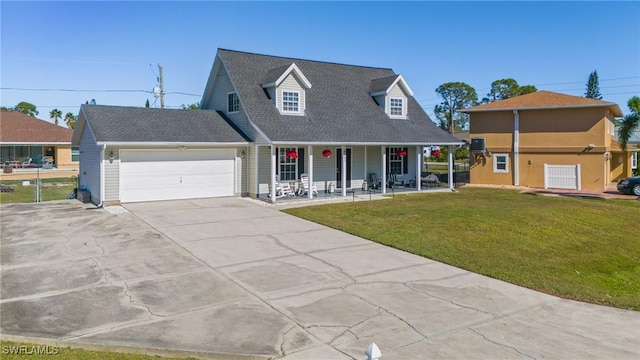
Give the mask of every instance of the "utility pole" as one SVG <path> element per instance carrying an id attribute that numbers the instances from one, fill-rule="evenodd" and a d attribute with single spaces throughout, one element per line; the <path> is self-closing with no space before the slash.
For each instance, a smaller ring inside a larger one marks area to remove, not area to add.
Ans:
<path id="1" fill-rule="evenodd" d="M 159 80 L 160 98 L 160 102 L 161 108 L 164 108 L 164 96 L 163 77 L 163 69 L 161 65 L 159 64 L 158 63 L 159 75 Z"/>

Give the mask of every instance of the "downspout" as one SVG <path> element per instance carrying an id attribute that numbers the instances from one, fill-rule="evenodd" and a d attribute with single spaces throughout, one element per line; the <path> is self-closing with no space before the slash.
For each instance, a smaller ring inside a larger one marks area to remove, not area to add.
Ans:
<path id="1" fill-rule="evenodd" d="M 101 159 L 100 164 L 101 168 L 100 173 L 100 202 L 97 206 L 100 208 L 104 207 L 103 206 L 104 200 L 104 192 L 105 183 L 104 185 L 105 173 L 105 167 L 104 160 L 106 149 L 106 144 L 102 144 L 101 155 Z"/>
<path id="2" fill-rule="evenodd" d="M 518 110 L 513 110 L 514 116 L 514 122 L 513 145 L 513 158 L 514 176 L 513 180 L 514 182 L 514 186 L 519 186 L 519 115 Z"/>

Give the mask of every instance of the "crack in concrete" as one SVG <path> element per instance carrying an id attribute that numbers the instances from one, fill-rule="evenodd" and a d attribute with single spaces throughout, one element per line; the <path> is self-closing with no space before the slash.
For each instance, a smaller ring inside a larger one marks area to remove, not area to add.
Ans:
<path id="1" fill-rule="evenodd" d="M 97 260 L 92 257 L 89 257 L 88 260 L 92 261 L 94 264 L 103 275 L 106 284 L 110 285 L 112 284 L 108 277 L 108 275 L 105 269 L 101 266 Z"/>
<path id="2" fill-rule="evenodd" d="M 286 354 L 284 348 L 286 336 L 288 333 L 296 327 L 296 325 L 294 324 L 282 334 L 281 338 L 280 347 L 279 345 L 280 356 L 285 356 Z"/>
<path id="3" fill-rule="evenodd" d="M 124 295 L 129 299 L 129 303 L 136 307 L 143 308 L 149 313 L 149 320 L 153 317 L 159 317 L 164 318 L 167 316 L 154 313 L 146 304 L 142 303 L 136 304 L 132 294 L 130 294 L 129 284 L 125 281 L 123 283 L 125 287 Z"/>
<path id="4" fill-rule="evenodd" d="M 102 255 L 106 255 L 106 253 L 104 247 L 98 242 L 98 238 L 97 236 L 92 234 L 93 240 L 96 245 L 97 246 L 101 249 L 102 253 Z"/>
<path id="5" fill-rule="evenodd" d="M 401 284 L 405 285 L 404 286 L 413 291 L 417 293 L 432 297 L 449 303 L 456 306 L 475 311 L 490 315 L 495 318 L 497 316 L 496 315 L 484 310 L 479 309 L 469 306 L 461 304 L 460 304 L 449 299 L 431 294 L 414 288 L 407 282 Z"/>
<path id="6" fill-rule="evenodd" d="M 467 329 L 480 336 L 485 340 L 496 345 L 509 349 L 529 358 L 534 360 L 538 360 L 535 357 L 523 352 L 512 346 L 500 343 L 491 339 L 487 338 L 486 336 L 475 329 L 471 328 L 468 327 Z"/>
<path id="7" fill-rule="evenodd" d="M 393 312 L 380 305 L 373 303 L 362 297 L 356 294 L 352 293 L 349 294 L 353 295 L 372 306 L 377 307 L 383 310 L 400 321 L 405 324 L 409 327 L 414 331 L 425 339 L 429 338 L 428 337 L 415 327 L 406 320 L 401 317 Z M 345 291 L 347 291 L 346 288 Z"/>

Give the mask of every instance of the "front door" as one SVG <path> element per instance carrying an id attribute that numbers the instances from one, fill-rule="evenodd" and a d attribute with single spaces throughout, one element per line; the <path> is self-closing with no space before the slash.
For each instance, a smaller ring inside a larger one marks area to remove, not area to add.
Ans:
<path id="1" fill-rule="evenodd" d="M 337 156 L 336 157 L 336 184 L 337 184 L 336 188 L 342 188 L 342 149 L 338 148 L 336 152 Z M 351 149 L 347 147 L 346 152 L 346 187 L 349 188 L 351 187 Z"/>

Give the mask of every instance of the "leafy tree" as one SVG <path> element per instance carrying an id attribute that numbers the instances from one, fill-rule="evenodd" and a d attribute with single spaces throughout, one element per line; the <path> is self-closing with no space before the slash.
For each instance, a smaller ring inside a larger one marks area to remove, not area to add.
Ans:
<path id="1" fill-rule="evenodd" d="M 13 111 L 13 108 L 9 108 L 9 107 L 2 106 L 1 108 L 0 106 L 0 111 Z"/>
<path id="2" fill-rule="evenodd" d="M 30 103 L 24 101 L 19 103 L 13 108 L 13 112 L 14 111 L 20 112 L 29 116 L 34 117 L 40 113 L 37 110 L 36 106 Z"/>
<path id="3" fill-rule="evenodd" d="M 73 113 L 69 112 L 65 115 L 64 119 L 68 128 L 70 129 L 74 129 L 76 125 L 77 119 L 75 115 Z"/>
<path id="4" fill-rule="evenodd" d="M 181 105 L 181 109 L 185 109 L 196 110 L 200 109 L 200 104 L 198 101 L 197 103 L 189 104 L 183 104 Z"/>
<path id="5" fill-rule="evenodd" d="M 62 112 L 58 109 L 54 109 L 50 111 L 49 115 L 50 117 L 54 122 L 57 126 L 59 124 L 59 120 L 62 116 Z"/>
<path id="6" fill-rule="evenodd" d="M 466 128 L 468 123 L 468 116 L 457 110 L 477 104 L 477 94 L 474 88 L 467 84 L 462 82 L 449 82 L 441 85 L 434 91 L 442 97 L 443 102 L 435 106 L 434 112 L 440 123 L 440 127 L 452 133 Z"/>
<path id="7" fill-rule="evenodd" d="M 492 82 L 490 91 L 485 98 L 482 99 L 482 103 L 488 103 L 501 100 L 507 99 L 513 97 L 530 93 L 538 91 L 536 87 L 532 85 L 528 85 L 520 86 L 517 81 L 511 78 L 501 79 Z"/>
<path id="8" fill-rule="evenodd" d="M 150 103 L 148 99 L 147 99 L 145 104 L 145 108 L 149 108 L 150 107 Z"/>
<path id="9" fill-rule="evenodd" d="M 586 85 L 586 90 L 585 97 L 588 98 L 600 100 L 602 99 L 602 97 L 599 90 L 599 82 L 598 78 L 597 71 L 594 70 L 589 76 L 588 81 Z"/>
<path id="10" fill-rule="evenodd" d="M 637 96 L 633 96 L 635 97 L 630 98 L 627 104 L 630 110 L 631 110 L 631 114 L 626 115 L 623 119 L 619 124 L 619 137 L 620 143 L 622 150 L 626 152 L 627 144 L 630 138 L 635 130 L 640 128 L 640 98 Z"/>
<path id="11" fill-rule="evenodd" d="M 630 110 L 635 113 L 638 114 L 640 114 L 640 97 L 636 96 L 633 96 L 633 97 L 629 99 L 627 104 Z"/>

